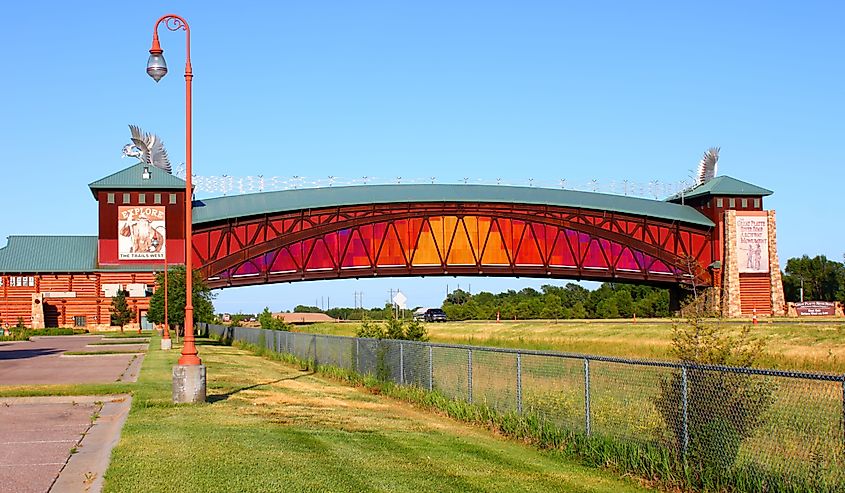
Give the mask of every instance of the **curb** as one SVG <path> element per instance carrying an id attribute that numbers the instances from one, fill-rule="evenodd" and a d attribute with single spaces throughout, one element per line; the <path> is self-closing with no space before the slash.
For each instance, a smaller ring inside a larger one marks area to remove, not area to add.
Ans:
<path id="1" fill-rule="evenodd" d="M 94 396 L 86 398 L 105 401 L 96 420 L 79 443 L 76 453 L 72 454 L 51 487 L 49 492 L 100 492 L 104 484 L 104 475 L 108 467 L 112 450 L 119 441 L 122 428 L 127 418 L 131 407 L 132 397 L 128 395 L 113 395 L 111 396 Z M 75 397 L 77 401 L 84 398 Z"/>

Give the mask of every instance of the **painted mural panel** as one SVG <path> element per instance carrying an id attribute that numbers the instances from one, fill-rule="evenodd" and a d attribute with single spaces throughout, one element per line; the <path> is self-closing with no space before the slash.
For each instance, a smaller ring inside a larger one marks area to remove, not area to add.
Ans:
<path id="1" fill-rule="evenodd" d="M 744 216 L 737 214 L 736 223 L 737 253 L 738 268 L 740 273 L 769 273 L 768 242 L 768 218 L 764 216 Z"/>
<path id="2" fill-rule="evenodd" d="M 123 260 L 163 260 L 165 256 L 166 233 L 165 206 L 120 206 L 118 212 L 118 259 Z"/>

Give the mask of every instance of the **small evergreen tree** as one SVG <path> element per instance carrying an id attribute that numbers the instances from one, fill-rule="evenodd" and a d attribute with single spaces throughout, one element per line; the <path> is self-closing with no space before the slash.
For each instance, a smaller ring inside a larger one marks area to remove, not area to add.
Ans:
<path id="1" fill-rule="evenodd" d="M 384 327 L 381 324 L 375 323 L 365 319 L 361 326 L 358 330 L 356 334 L 357 337 L 364 338 L 381 339 L 385 337 Z"/>
<path id="2" fill-rule="evenodd" d="M 428 341 L 427 331 L 423 325 L 417 320 L 413 320 L 409 322 L 405 331 L 405 336 L 407 340 L 416 341 Z"/>
<path id="3" fill-rule="evenodd" d="M 387 322 L 387 326 L 384 338 L 389 339 L 400 340 L 405 339 L 405 334 L 404 325 L 402 321 L 392 316 Z"/>
<path id="4" fill-rule="evenodd" d="M 126 298 L 127 292 L 123 290 L 118 290 L 117 294 L 113 297 L 110 311 L 111 317 L 111 324 L 114 325 L 120 326 L 122 333 L 124 330 L 124 326 L 129 322 L 135 318 L 135 310 L 129 306 Z"/>

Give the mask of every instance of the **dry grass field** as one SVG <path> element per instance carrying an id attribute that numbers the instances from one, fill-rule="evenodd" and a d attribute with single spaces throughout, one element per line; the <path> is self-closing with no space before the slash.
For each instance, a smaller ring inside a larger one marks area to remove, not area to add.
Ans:
<path id="1" fill-rule="evenodd" d="M 435 323 L 425 324 L 432 342 L 530 349 L 536 349 L 646 359 L 671 359 L 671 344 L 673 325 L 684 321 L 658 320 L 585 320 L 573 321 L 534 320 L 530 321 L 478 321 Z M 766 353 L 759 366 L 781 369 L 845 373 L 845 319 L 811 320 L 784 319 L 764 320 L 753 327 L 753 333 L 766 341 Z M 296 327 L 295 331 L 348 336 L 354 336 L 361 323 L 355 322 L 330 323 Z M 749 323 L 723 322 L 715 321 L 711 323 L 722 323 L 727 331 L 737 333 Z"/>

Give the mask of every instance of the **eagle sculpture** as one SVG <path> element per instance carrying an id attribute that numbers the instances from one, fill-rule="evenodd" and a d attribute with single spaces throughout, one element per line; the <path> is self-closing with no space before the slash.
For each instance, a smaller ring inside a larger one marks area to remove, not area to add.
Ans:
<path id="1" fill-rule="evenodd" d="M 720 147 L 712 147 L 705 152 L 698 166 L 697 181 L 696 185 L 700 185 L 712 179 L 716 176 Z"/>
<path id="2" fill-rule="evenodd" d="M 124 145 L 122 152 L 123 157 L 136 157 L 141 161 L 172 174 L 171 165 L 162 141 L 157 135 L 143 132 L 138 126 L 133 125 L 129 125 L 132 143 Z"/>

